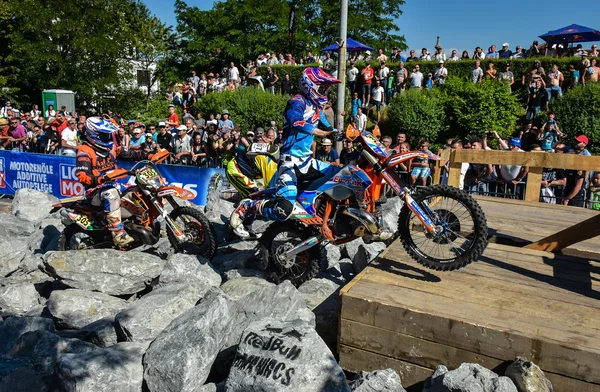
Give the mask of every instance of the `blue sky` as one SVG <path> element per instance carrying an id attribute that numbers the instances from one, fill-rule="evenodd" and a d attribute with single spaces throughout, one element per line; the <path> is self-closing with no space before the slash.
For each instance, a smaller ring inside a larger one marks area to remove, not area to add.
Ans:
<path id="1" fill-rule="evenodd" d="M 432 51 L 439 34 L 445 52 L 455 48 L 460 50 L 467 49 L 471 55 L 476 45 L 486 49 L 493 43 L 500 49 L 503 42 L 508 42 L 512 50 L 519 44 L 527 48 L 538 35 L 575 23 L 600 30 L 597 12 L 586 12 L 579 3 L 574 8 L 563 1 L 553 0 L 538 2 L 527 0 L 504 0 L 500 2 L 489 2 L 478 0 L 449 1 L 445 0 L 407 0 L 403 8 L 403 14 L 397 21 L 400 32 L 405 36 L 408 46 L 419 53 L 421 47 L 425 47 Z M 162 19 L 165 23 L 175 25 L 174 4 L 173 0 L 143 0 L 153 13 Z M 211 9 L 214 0 L 186 0 L 187 4 L 196 6 L 202 9 Z M 590 49 L 591 43 L 584 43 L 584 48 Z"/>

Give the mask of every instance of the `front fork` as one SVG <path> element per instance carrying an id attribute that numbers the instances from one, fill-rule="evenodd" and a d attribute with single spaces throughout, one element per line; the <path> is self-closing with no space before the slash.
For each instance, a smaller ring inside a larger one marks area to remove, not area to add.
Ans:
<path id="1" fill-rule="evenodd" d="M 180 243 L 187 241 L 187 236 L 185 233 L 169 215 L 164 208 L 162 203 L 153 195 L 149 192 L 145 191 L 146 195 L 149 197 L 150 201 L 154 207 L 158 212 L 164 219 L 167 225 L 167 229 L 171 231 Z M 165 197 L 169 203 L 174 209 L 180 207 L 176 202 L 172 196 L 165 196 Z"/>
<path id="2" fill-rule="evenodd" d="M 430 217 L 434 214 L 429 208 L 426 202 L 419 204 L 412 198 L 410 190 L 393 169 L 387 168 L 381 172 L 381 175 L 392 188 L 399 197 L 404 199 L 405 204 L 423 224 L 429 233 L 435 233 L 438 229 Z"/>

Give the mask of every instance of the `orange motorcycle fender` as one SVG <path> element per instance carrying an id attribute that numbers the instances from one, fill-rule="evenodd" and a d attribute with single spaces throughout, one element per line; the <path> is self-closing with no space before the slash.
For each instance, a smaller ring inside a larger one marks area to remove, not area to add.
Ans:
<path id="1" fill-rule="evenodd" d="M 162 197 L 172 195 L 179 198 L 183 200 L 192 200 L 195 196 L 193 192 L 187 190 L 180 187 L 172 186 L 164 186 L 158 191 L 157 196 Z"/>

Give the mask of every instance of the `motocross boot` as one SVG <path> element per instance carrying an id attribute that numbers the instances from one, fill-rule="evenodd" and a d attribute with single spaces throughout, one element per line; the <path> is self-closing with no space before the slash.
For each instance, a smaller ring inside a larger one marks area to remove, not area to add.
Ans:
<path id="1" fill-rule="evenodd" d="M 261 214 L 262 205 L 266 202 L 262 200 L 242 199 L 237 208 L 233 212 L 230 218 L 230 226 L 234 229 L 234 233 L 242 239 L 246 239 L 251 237 L 251 234 L 245 226 L 244 221 L 250 216 L 262 215 Z"/>
<path id="2" fill-rule="evenodd" d="M 108 213 L 107 214 L 108 227 L 111 232 L 113 239 L 114 244 L 119 248 L 123 248 L 127 246 L 135 241 L 132 237 L 127 234 L 121 221 L 121 216 L 120 209 L 116 210 Z"/>

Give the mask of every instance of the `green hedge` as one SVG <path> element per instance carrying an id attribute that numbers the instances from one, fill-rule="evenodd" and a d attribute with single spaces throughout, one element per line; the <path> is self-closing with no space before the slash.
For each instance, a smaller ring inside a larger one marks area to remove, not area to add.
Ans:
<path id="1" fill-rule="evenodd" d="M 209 93 L 195 104 L 195 109 L 205 114 L 205 118 L 211 113 L 217 114 L 225 110 L 229 110 L 231 119 L 236 125 L 239 124 L 243 133 L 260 126 L 267 129 L 271 121 L 276 121 L 279 128 L 283 126 L 283 118 L 282 114 L 289 97 L 278 94 L 274 95 L 254 87 L 245 87 L 232 92 L 227 90 L 221 93 Z"/>

